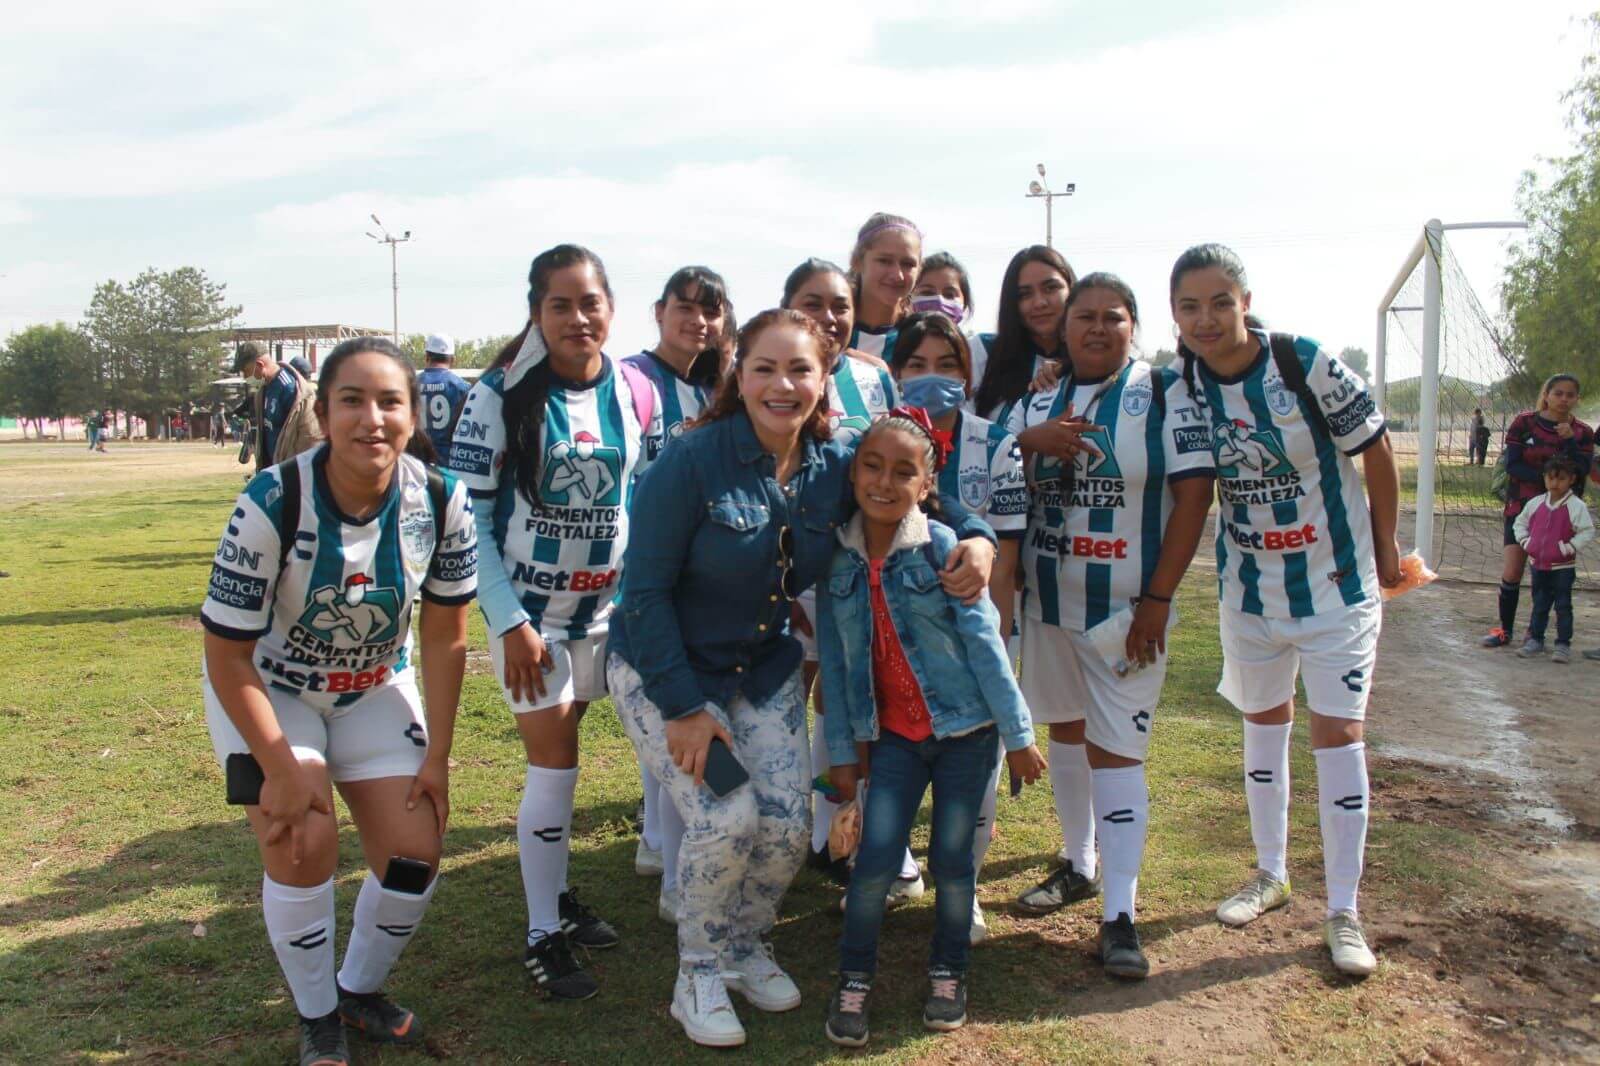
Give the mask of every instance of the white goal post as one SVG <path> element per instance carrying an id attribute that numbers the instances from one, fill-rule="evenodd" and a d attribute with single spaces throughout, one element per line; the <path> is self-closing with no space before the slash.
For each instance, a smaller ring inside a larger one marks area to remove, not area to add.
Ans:
<path id="1" fill-rule="evenodd" d="M 1527 229 L 1525 221 L 1503 221 L 1445 224 L 1436 218 L 1429 219 L 1378 306 L 1372 389 L 1375 403 L 1384 410 L 1387 381 L 1388 317 L 1398 296 L 1421 261 L 1424 269 L 1421 308 L 1423 314 L 1418 429 L 1418 461 L 1416 495 L 1415 548 L 1431 567 L 1438 563 L 1433 537 L 1437 467 L 1436 452 L 1438 438 L 1441 329 L 1443 294 L 1444 233 L 1457 230 Z"/>

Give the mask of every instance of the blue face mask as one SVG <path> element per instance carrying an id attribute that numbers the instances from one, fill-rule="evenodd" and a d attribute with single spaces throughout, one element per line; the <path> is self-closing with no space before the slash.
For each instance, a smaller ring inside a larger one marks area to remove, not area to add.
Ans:
<path id="1" fill-rule="evenodd" d="M 964 384 L 959 380 L 935 374 L 928 374 L 899 381 L 899 389 L 904 403 L 909 406 L 925 408 L 931 418 L 936 418 L 960 407 L 966 398 Z"/>

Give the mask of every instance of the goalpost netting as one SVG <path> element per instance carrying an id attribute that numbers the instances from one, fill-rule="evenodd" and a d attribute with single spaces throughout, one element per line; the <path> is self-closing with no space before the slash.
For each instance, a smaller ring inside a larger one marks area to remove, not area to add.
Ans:
<path id="1" fill-rule="evenodd" d="M 1523 374 L 1508 345 L 1505 324 L 1487 310 L 1447 239 L 1452 228 L 1503 228 L 1502 223 L 1451 227 L 1431 222 L 1379 310 L 1379 365 L 1375 368 L 1401 474 L 1402 494 L 1401 536 L 1403 549 L 1417 546 L 1443 578 L 1497 584 L 1503 561 L 1503 503 L 1491 493 L 1492 475 L 1503 448 L 1506 429 L 1516 414 L 1536 406 L 1539 383 Z M 1486 448 L 1474 448 L 1474 411 L 1480 411 L 1487 434 Z M 1594 580 L 1593 553 L 1579 554 L 1580 578 Z M 1436 373 L 1429 375 L 1430 317 L 1437 350 Z M 1430 534 L 1431 545 L 1425 547 L 1415 538 Z M 1419 505 L 1428 508 L 1432 518 L 1418 513 Z M 1424 405 L 1431 400 L 1431 420 Z"/>

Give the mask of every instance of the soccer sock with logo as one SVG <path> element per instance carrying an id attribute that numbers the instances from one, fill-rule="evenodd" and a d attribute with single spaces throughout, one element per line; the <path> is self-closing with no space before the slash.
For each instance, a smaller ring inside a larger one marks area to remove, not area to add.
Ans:
<path id="1" fill-rule="evenodd" d="M 339 1004 L 335 978 L 335 897 L 332 877 L 318 886 L 306 887 L 283 885 L 264 874 L 262 888 L 263 914 L 270 940 L 294 999 L 297 1011 L 304 1018 L 320 1018 L 332 1012 Z"/>
<path id="2" fill-rule="evenodd" d="M 338 986 L 346 992 L 365 994 L 379 991 L 392 967 L 411 940 L 430 902 L 439 880 L 436 876 L 420 894 L 385 889 L 376 875 L 369 871 L 359 892 L 354 910 L 352 928 L 343 963 L 338 973 Z"/>
<path id="3" fill-rule="evenodd" d="M 1318 776 L 1319 810 L 1328 898 L 1327 911 L 1329 916 L 1341 910 L 1356 911 L 1358 889 L 1363 868 L 1364 850 L 1369 814 L 1369 780 L 1364 755 L 1364 741 L 1344 746 L 1314 750 Z"/>
<path id="4" fill-rule="evenodd" d="M 1244 754 L 1245 788 L 1253 841 L 1256 847 L 1258 867 L 1281 881 L 1287 881 L 1286 857 L 1289 799 L 1289 747 L 1292 724 L 1262 725 L 1248 720 L 1244 721 Z"/>
<path id="5" fill-rule="evenodd" d="M 839 806 L 813 788 L 811 792 L 813 807 L 813 819 L 811 848 L 813 852 L 825 850 L 832 821 Z M 817 714 L 812 720 L 811 755 L 813 776 L 825 776 L 830 768 L 830 759 L 825 738 L 823 717 Z"/>
<path id="6" fill-rule="evenodd" d="M 1520 595 L 1520 583 L 1511 583 L 1502 580 L 1499 586 L 1498 607 L 1500 626 L 1510 638 L 1515 635 L 1515 621 Z"/>
<path id="7" fill-rule="evenodd" d="M 662 833 L 660 813 L 660 790 L 659 783 L 652 772 L 641 762 L 639 768 L 643 800 L 643 813 L 641 831 L 641 837 L 647 849 L 659 852 L 662 847 Z"/>
<path id="8" fill-rule="evenodd" d="M 1144 764 L 1129 767 L 1092 769 L 1094 805 L 1098 820 L 1096 828 L 1100 839 L 1102 864 L 1103 912 L 1105 920 L 1114 921 L 1122 912 L 1134 920 L 1137 885 L 1145 844 L 1148 819 L 1148 795 Z"/>
<path id="9" fill-rule="evenodd" d="M 1083 744 L 1064 744 L 1051 740 L 1049 744 L 1049 772 L 1055 807 L 1062 830 L 1065 857 L 1082 876 L 1092 879 L 1095 873 L 1095 832 L 1092 776 Z"/>
<path id="10" fill-rule="evenodd" d="M 528 914 L 529 943 L 560 929 L 558 897 L 565 887 L 569 854 L 569 837 L 578 772 L 578 768 L 556 769 L 528 765 L 517 821 L 519 856 Z"/>

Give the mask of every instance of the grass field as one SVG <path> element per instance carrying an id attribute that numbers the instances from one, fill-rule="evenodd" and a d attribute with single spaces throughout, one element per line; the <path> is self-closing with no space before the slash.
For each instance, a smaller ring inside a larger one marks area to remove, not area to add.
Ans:
<path id="1" fill-rule="evenodd" d="M 4 445 L 0 458 L 0 648 L 0 1014 L 0 1058 L 7 1062 L 287 1062 L 293 1054 L 292 1006 L 266 942 L 259 912 L 260 865 L 243 819 L 225 804 L 200 709 L 198 608 L 216 538 L 241 479 L 230 458 L 200 445 L 123 445 L 100 457 L 70 445 Z M 918 1014 L 932 896 L 888 919 L 871 1045 L 861 1060 L 1038 1062 L 1208 1059 L 1211 1045 L 1261 1058 L 1419 1060 L 1450 1035 L 1444 1023 L 1409 1006 L 1414 973 L 1392 960 L 1363 985 L 1336 978 L 1310 929 L 1322 911 L 1314 774 L 1303 735 L 1296 742 L 1291 865 L 1297 877 L 1297 924 L 1225 933 L 1210 918 L 1215 902 L 1235 888 L 1253 859 L 1240 779 L 1238 717 L 1212 693 L 1218 671 L 1213 588 L 1198 573 L 1185 586 L 1173 661 L 1151 748 L 1152 822 L 1141 890 L 1141 924 L 1156 973 L 1137 989 L 1109 982 L 1089 956 L 1098 914 L 1087 907 L 1036 922 L 1007 917 L 1003 903 L 1038 878 L 1059 840 L 1047 787 L 1001 802 L 999 832 L 978 890 L 991 914 L 991 940 L 973 953 L 972 1025 L 946 1038 L 924 1032 Z M 524 913 L 512 827 L 522 779 L 520 745 L 482 654 L 474 655 L 464 691 L 442 890 L 389 987 L 435 1034 L 434 1054 L 462 1061 L 695 1062 L 717 1057 L 690 1045 L 666 1013 L 675 961 L 673 931 L 654 916 L 656 884 L 633 875 L 630 819 L 639 791 L 631 753 L 608 704 L 588 714 L 574 831 L 573 885 L 623 932 L 623 946 L 591 957 L 602 995 L 578 1006 L 537 1000 L 519 966 Z M 775 934 L 778 953 L 807 997 L 797 1012 L 765 1017 L 739 1002 L 752 1041 L 738 1057 L 749 1062 L 822 1062 L 836 1057 L 820 1033 L 839 931 L 836 891 L 802 873 Z M 1380 806 L 1373 824 L 1366 907 L 1452 908 L 1478 891 L 1470 838 L 1416 821 L 1394 821 Z M 339 883 L 341 935 L 363 872 L 347 818 Z M 357 1050 L 360 1062 L 422 1060 L 424 1054 Z M 474 610 L 471 647 L 483 652 L 484 626 Z"/>

